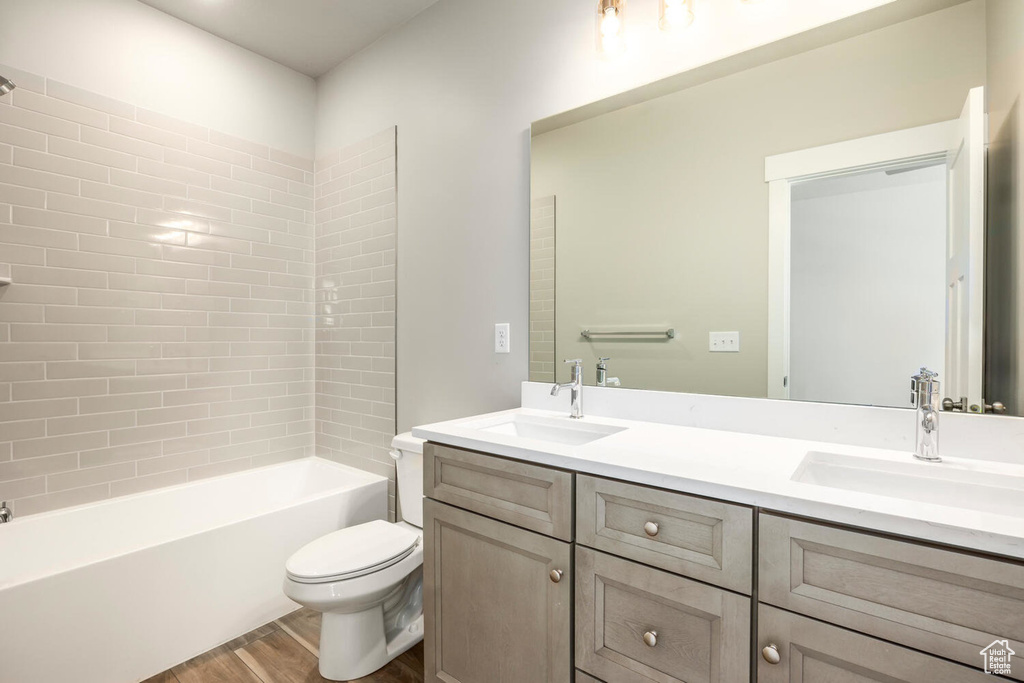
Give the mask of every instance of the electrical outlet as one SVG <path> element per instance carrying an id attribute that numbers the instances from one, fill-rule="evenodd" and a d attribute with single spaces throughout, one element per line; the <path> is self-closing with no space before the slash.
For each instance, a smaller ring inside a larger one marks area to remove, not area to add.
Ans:
<path id="1" fill-rule="evenodd" d="M 495 327 L 494 349 L 495 353 L 510 353 L 510 323 L 497 323 Z"/>
<path id="2" fill-rule="evenodd" d="M 725 353 L 738 353 L 740 350 L 740 333 L 736 331 L 729 332 L 709 332 L 709 348 L 710 352 Z"/>

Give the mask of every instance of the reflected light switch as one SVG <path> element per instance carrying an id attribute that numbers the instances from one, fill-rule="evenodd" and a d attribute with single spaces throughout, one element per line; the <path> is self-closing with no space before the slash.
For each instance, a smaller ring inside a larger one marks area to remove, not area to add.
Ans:
<path id="1" fill-rule="evenodd" d="M 709 332 L 709 352 L 732 353 L 738 353 L 740 350 L 740 333 L 737 330 L 728 332 Z"/>

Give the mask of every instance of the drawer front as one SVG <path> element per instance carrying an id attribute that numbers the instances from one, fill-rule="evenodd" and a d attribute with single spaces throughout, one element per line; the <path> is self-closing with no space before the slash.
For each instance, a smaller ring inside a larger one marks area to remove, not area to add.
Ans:
<path id="1" fill-rule="evenodd" d="M 976 667 L 980 665 L 980 650 L 997 640 L 1009 640 L 1011 649 L 1024 653 L 1024 566 L 771 515 L 761 514 L 759 526 L 759 600 Z M 1024 681 L 1024 665 L 1010 677 Z"/>
<path id="2" fill-rule="evenodd" d="M 426 683 L 569 683 L 572 679 L 572 545 L 428 499 L 425 503 L 424 603 Z"/>
<path id="3" fill-rule="evenodd" d="M 572 511 L 573 477 L 571 473 L 435 444 L 427 443 L 424 452 L 424 496 L 460 507 L 531 530 L 568 541 L 572 541 Z"/>
<path id="4" fill-rule="evenodd" d="M 749 595 L 752 589 L 752 540 L 753 510 L 745 507 L 619 482 L 582 475 L 577 476 L 577 542 L 607 552 L 622 556 Z"/>
<path id="5" fill-rule="evenodd" d="M 749 680 L 750 624 L 750 599 L 743 596 L 582 547 L 576 546 L 576 615 L 575 654 L 577 667 L 601 679 L 618 683 L 736 683 Z"/>
<path id="6" fill-rule="evenodd" d="M 575 671 L 575 682 L 578 683 L 603 683 L 603 682 L 579 670 Z"/>
<path id="7" fill-rule="evenodd" d="M 761 604 L 758 613 L 758 648 L 757 683 L 890 683 L 897 681 L 908 683 L 990 683 L 994 679 L 980 671 L 837 627 Z M 763 653 L 763 648 L 771 646 L 778 652 L 778 661 L 772 665 Z"/>

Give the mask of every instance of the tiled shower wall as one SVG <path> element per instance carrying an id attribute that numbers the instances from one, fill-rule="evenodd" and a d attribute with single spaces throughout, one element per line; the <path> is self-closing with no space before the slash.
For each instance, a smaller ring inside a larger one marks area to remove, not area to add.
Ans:
<path id="1" fill-rule="evenodd" d="M 395 466 L 389 455 L 391 441 L 395 433 L 395 308 L 396 239 L 396 129 L 392 127 L 372 137 L 317 160 L 315 177 L 316 279 L 316 449 L 317 455 L 389 477 L 389 511 L 395 515 Z"/>
<path id="2" fill-rule="evenodd" d="M 556 199 L 553 195 L 534 199 L 531 205 L 530 246 L 530 339 L 529 380 L 540 382 L 555 382 L 555 332 L 554 328 L 555 312 L 555 215 Z"/>
<path id="3" fill-rule="evenodd" d="M 0 499 L 12 501 L 16 514 L 23 515 L 310 455 L 313 449 L 313 162 L 32 75 L 15 72 L 18 89 L 0 101 L 0 276 L 9 264 L 12 285 L 0 288 Z M 393 398 L 393 370 L 379 377 L 377 399 Z M 363 443 L 363 432 L 345 434 L 345 442 Z M 386 343 L 368 340 L 380 354 Z M 392 424 L 382 414 L 380 428 Z"/>

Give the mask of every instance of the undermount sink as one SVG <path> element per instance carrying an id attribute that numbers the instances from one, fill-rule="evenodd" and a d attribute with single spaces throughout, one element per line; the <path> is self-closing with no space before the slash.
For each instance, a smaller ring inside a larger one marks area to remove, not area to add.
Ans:
<path id="1" fill-rule="evenodd" d="M 517 437 L 566 445 L 583 445 L 623 431 L 628 428 L 577 421 L 566 418 L 549 418 L 516 414 L 505 417 L 498 421 L 490 421 L 476 428 L 479 431 L 492 434 Z"/>
<path id="2" fill-rule="evenodd" d="M 795 481 L 820 486 L 1009 516 L 1024 517 L 1024 476 L 1019 474 L 977 469 L 957 463 L 919 463 L 909 459 L 905 463 L 858 456 L 809 451 L 791 479 Z"/>

